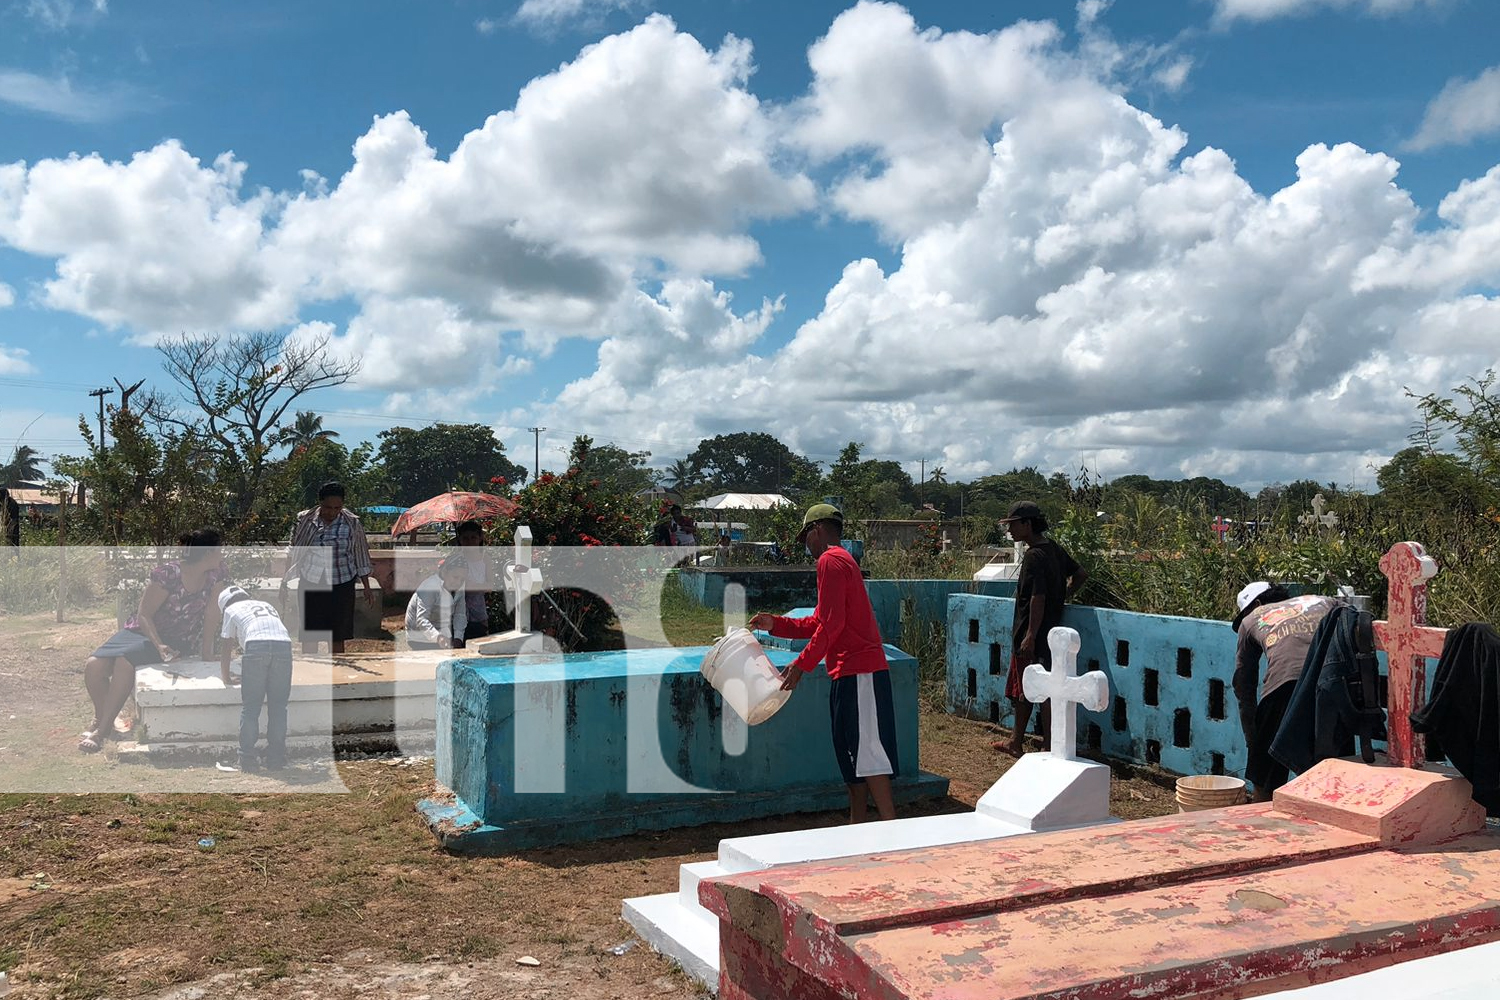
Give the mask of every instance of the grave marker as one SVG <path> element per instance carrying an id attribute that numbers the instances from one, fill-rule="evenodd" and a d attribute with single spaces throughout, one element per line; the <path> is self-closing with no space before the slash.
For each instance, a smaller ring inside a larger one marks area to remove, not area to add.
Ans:
<path id="1" fill-rule="evenodd" d="M 1054 666 L 1050 671 L 1040 663 L 1026 666 L 1023 676 L 1023 693 L 1033 703 L 1051 702 L 1051 755 L 1070 760 L 1077 760 L 1077 705 L 1095 712 L 1102 711 L 1109 703 L 1109 681 L 1102 671 L 1090 671 L 1081 676 L 1076 676 L 1076 662 L 1081 643 L 1079 635 L 1074 629 L 1058 627 L 1049 632 L 1048 640 Z"/>

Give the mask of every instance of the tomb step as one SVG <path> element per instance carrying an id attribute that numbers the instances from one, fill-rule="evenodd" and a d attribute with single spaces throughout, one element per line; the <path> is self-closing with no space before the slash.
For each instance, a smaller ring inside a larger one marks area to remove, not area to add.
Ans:
<path id="1" fill-rule="evenodd" d="M 961 813 L 866 823 L 857 827 L 841 826 L 721 840 L 719 847 L 719 864 L 725 873 L 736 874 L 801 863 L 828 861 L 857 856 L 946 846 L 1007 837 L 1030 832 L 1023 827 L 976 813 Z"/>
<path id="2" fill-rule="evenodd" d="M 716 861 L 706 861 L 680 865 L 679 873 L 679 895 L 684 906 L 699 910 L 698 893 L 699 883 L 705 878 L 710 879 L 717 878 L 730 873 Z M 707 917 L 707 911 L 700 911 Z"/>
<path id="3" fill-rule="evenodd" d="M 719 978 L 719 944 L 717 919 L 710 916 L 702 908 L 683 906 L 678 892 L 625 900 L 622 906 L 622 917 L 653 949 L 678 963 L 684 972 L 711 990 L 716 991 Z"/>

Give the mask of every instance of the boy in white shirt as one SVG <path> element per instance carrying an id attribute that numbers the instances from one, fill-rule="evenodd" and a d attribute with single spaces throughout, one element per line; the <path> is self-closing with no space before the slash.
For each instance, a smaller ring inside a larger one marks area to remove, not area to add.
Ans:
<path id="1" fill-rule="evenodd" d="M 467 622 L 465 589 L 468 578 L 468 563 L 462 554 L 453 554 L 441 563 L 438 571 L 422 582 L 409 601 L 405 620 L 409 648 L 414 649 L 463 648 Z"/>
<path id="2" fill-rule="evenodd" d="M 292 680 L 292 642 L 277 609 L 268 602 L 255 600 L 239 586 L 229 586 L 218 596 L 222 619 L 221 637 L 226 640 L 221 649 L 221 677 L 226 686 L 235 684 L 229 670 L 233 645 L 242 649 L 241 672 L 241 704 L 239 766 L 243 771 L 254 771 L 257 766 L 256 747 L 261 706 L 265 702 L 267 710 L 266 741 L 266 767 L 271 770 L 280 770 L 286 763 L 287 710 Z"/>

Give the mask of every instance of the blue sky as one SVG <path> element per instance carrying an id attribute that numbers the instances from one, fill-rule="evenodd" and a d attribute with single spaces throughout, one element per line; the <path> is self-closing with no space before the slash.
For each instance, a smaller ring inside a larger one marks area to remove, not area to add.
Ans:
<path id="1" fill-rule="evenodd" d="M 439 419 L 491 423 L 516 457 L 531 457 L 530 425 L 545 425 L 544 466 L 579 432 L 672 461 L 712 432 L 765 428 L 819 460 L 858 439 L 870 454 L 968 477 L 1020 465 L 1166 476 L 1215 475 L 1247 486 L 1302 477 L 1369 485 L 1374 467 L 1402 445 L 1414 413 L 1402 389 L 1443 390 L 1500 362 L 1500 51 L 1500 6 L 1479 0 L 1230 0 L 847 4 L 760 0 L 540 0 L 221 5 L 80 0 L 0 2 L 0 452 L 22 439 L 47 454 L 74 451 L 88 388 L 161 377 L 152 339 L 180 331 L 286 330 L 363 360 L 359 381 L 311 401 L 350 444 L 393 424 Z"/>

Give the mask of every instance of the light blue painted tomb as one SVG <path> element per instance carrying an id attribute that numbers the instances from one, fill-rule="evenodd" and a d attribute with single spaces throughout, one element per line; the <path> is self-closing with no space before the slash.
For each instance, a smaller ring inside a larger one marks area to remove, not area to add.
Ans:
<path id="1" fill-rule="evenodd" d="M 541 846 L 619 836 L 635 832 L 846 807 L 847 797 L 832 751 L 828 717 L 829 679 L 822 668 L 804 678 L 790 701 L 769 721 L 751 728 L 731 713 L 699 671 L 708 647 L 647 649 L 532 657 L 451 659 L 440 664 L 437 681 L 437 779 L 450 792 L 420 804 L 443 846 L 458 853 L 494 854 Z M 912 657 L 887 645 L 896 705 L 901 773 L 894 782 L 898 801 L 946 795 L 948 779 L 920 772 L 918 765 L 917 663 Z M 782 670 L 796 655 L 789 650 L 767 649 L 771 662 Z"/>

